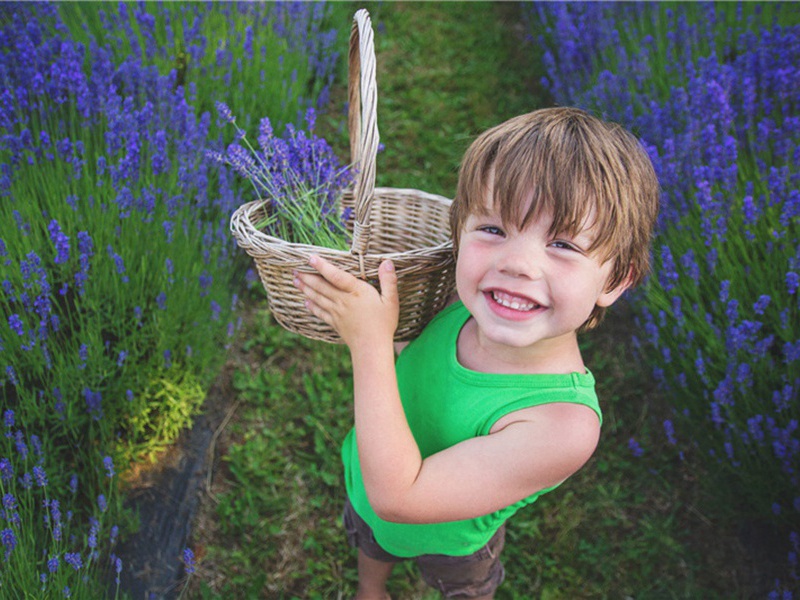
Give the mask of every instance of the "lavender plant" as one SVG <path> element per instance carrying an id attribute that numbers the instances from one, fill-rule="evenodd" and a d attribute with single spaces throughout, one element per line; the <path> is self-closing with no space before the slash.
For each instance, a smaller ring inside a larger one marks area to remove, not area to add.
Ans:
<path id="1" fill-rule="evenodd" d="M 3 78 L 7 81 L 0 190 L 3 221 L 3 321 L 0 325 L 6 403 L 17 408 L 20 421 L 45 425 L 55 440 L 71 445 L 86 439 L 117 440 L 134 455 L 169 441 L 187 423 L 203 397 L 203 385 L 228 334 L 232 297 L 224 273 L 230 257 L 223 213 L 236 201 L 228 189 L 221 194 L 207 185 L 210 174 L 200 150 L 207 141 L 209 116 L 197 116 L 172 78 L 159 76 L 154 70 L 123 63 L 121 67 L 135 83 L 103 78 L 110 66 L 100 52 L 88 75 L 83 71 L 83 49 L 60 32 L 56 15 L 51 29 L 19 11 L 4 32 L 7 51 L 28 48 L 25 64 L 39 67 L 31 74 L 11 60 Z"/>
<path id="2" fill-rule="evenodd" d="M 146 33 L 204 23 L 205 33 L 193 35 L 199 58 L 205 45 L 225 49 L 225 38 L 207 37 L 220 19 L 215 10 L 237 15 L 225 23 L 238 26 L 258 6 L 177 5 L 148 17 L 157 5 L 22 3 L 0 7 L 0 241 L 0 399 L 15 423 L 9 444 L 34 444 L 26 435 L 38 430 L 43 463 L 13 466 L 14 478 L 2 481 L 11 506 L 23 506 L 20 488 L 45 491 L 49 507 L 19 510 L 19 526 L 0 526 L 7 561 L 16 561 L 1 573 L 26 572 L 14 581 L 22 593 L 37 594 L 39 582 L 37 568 L 54 584 L 73 570 L 82 581 L 96 571 L 93 541 L 107 526 L 91 526 L 85 547 L 66 537 L 69 546 L 59 547 L 59 576 L 49 576 L 39 563 L 43 546 L 24 524 L 39 519 L 58 520 L 52 513 L 53 498 L 66 504 L 73 472 L 81 482 L 74 512 L 100 521 L 98 500 L 116 512 L 118 492 L 98 465 L 98 454 L 113 456 L 117 465 L 152 454 L 174 439 L 195 415 L 237 323 L 232 244 L 227 228 L 229 215 L 243 200 L 232 169 L 205 161 L 204 149 L 221 143 L 210 114 L 197 107 L 213 104 L 212 89 L 230 93 L 216 78 L 236 70 L 225 60 L 209 71 L 157 62 L 159 38 Z M 269 39 L 277 40 L 285 55 L 266 55 L 260 63 L 276 77 L 265 86 L 289 97 L 283 115 L 296 115 L 317 98 L 299 99 L 299 91 L 319 93 L 325 75 L 312 70 L 274 70 L 274 64 L 311 63 L 299 33 L 269 19 Z M 308 31 L 320 26 L 321 13 L 305 7 Z M 261 17 L 286 19 L 288 8 L 272 7 Z M 120 51 L 123 38 L 129 44 L 138 39 L 140 53 Z M 78 595 L 79 583 L 65 583 L 60 593 Z M 2 444 L 4 462 L 14 460 Z M 169 18 L 182 13 L 180 27 Z M 133 9 L 136 23 L 124 18 Z"/>
<path id="3" fill-rule="evenodd" d="M 773 523 L 776 527 L 796 529 L 800 510 L 800 301 L 800 192 L 800 116 L 800 19 L 788 6 L 708 3 L 700 5 L 650 4 L 535 5 L 531 11 L 542 26 L 541 42 L 549 45 L 547 82 L 559 102 L 579 104 L 638 130 L 655 164 L 663 189 L 663 208 L 654 250 L 654 275 L 635 301 L 641 333 L 635 340 L 674 407 L 673 415 L 663 423 L 665 437 L 680 456 L 689 451 L 706 464 L 710 489 L 739 516 Z M 797 533 L 793 533 L 787 579 L 775 586 L 797 586 Z"/>
<path id="4" fill-rule="evenodd" d="M 116 476 L 113 460 L 107 455 L 101 462 L 107 483 L 98 495 L 94 495 L 88 511 L 79 491 L 79 481 L 76 474 L 57 474 L 45 468 L 45 463 L 58 464 L 58 460 L 47 456 L 41 438 L 35 434 L 27 434 L 19 426 L 14 411 L 7 409 L 4 413 L 3 435 L 0 439 L 0 493 L 2 500 L 0 511 L 0 540 L 2 555 L 0 562 L 0 593 L 5 597 L 24 597 L 26 593 L 41 598 L 66 598 L 87 599 L 105 596 L 105 580 L 114 580 L 113 590 L 119 593 L 119 577 L 123 567 L 122 561 L 112 553 L 119 534 L 119 528 L 111 522 L 107 496 L 112 495 Z M 68 488 L 54 488 L 50 480 L 52 474 L 69 476 Z"/>
<path id="5" fill-rule="evenodd" d="M 237 173 L 251 184 L 258 198 L 269 201 L 266 218 L 254 226 L 284 241 L 344 250 L 348 249 L 347 212 L 342 210 L 340 200 L 345 188 L 352 183 L 352 175 L 349 169 L 340 165 L 337 157 L 326 141 L 313 134 L 316 117 L 315 111 L 310 107 L 304 115 L 309 134 L 288 124 L 283 138 L 275 136 L 269 117 L 264 117 L 259 124 L 258 151 L 251 145 L 244 130 L 239 127 L 229 107 L 220 102 L 217 106 L 220 119 L 233 125 L 243 146 L 235 142 L 229 145 L 224 153 L 208 151 L 207 155 L 212 162 L 230 165 Z"/>
<path id="6" fill-rule="evenodd" d="M 307 107 L 323 108 L 327 103 L 339 55 L 335 50 L 336 31 L 326 25 L 330 8 L 325 2 L 277 2 L 172 3 L 74 3 L 60 6 L 58 11 L 78 42 L 110 50 L 113 63 L 126 61 L 156 68 L 162 76 L 174 71 L 177 85 L 196 84 L 189 99 L 199 114 L 214 111 L 214 102 L 223 102 L 238 115 L 246 129 L 256 124 L 250 122 L 251 116 L 267 113 L 278 126 L 299 121 Z M 216 139 L 222 132 L 214 130 L 212 138 Z"/>

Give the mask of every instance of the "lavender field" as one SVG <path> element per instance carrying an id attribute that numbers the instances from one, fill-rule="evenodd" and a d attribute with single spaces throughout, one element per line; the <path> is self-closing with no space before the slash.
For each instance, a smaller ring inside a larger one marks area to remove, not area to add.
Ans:
<path id="1" fill-rule="evenodd" d="M 284 127 L 325 104 L 339 55 L 331 48 L 336 33 L 325 24 L 326 8 L 321 4 L 12 3 L 0 5 L 0 179 L 2 314 L 0 321 L 0 363 L 5 436 L 0 437 L 3 563 L 0 569 L 0 596 L 98 598 L 104 577 L 113 580 L 124 566 L 113 552 L 118 537 L 134 525 L 122 508 L 116 472 L 156 454 L 193 421 L 236 329 L 238 299 L 244 267 L 228 231 L 229 214 L 251 193 L 228 167 L 209 160 L 206 153 L 224 151 L 233 136 L 217 116 L 216 102 L 232 107 L 244 127 L 269 115 L 279 140 Z"/>
<path id="2" fill-rule="evenodd" d="M 320 3 L 0 3 L 0 379 L 3 434 L 0 438 L 0 597 L 123 598 L 117 543 L 136 529 L 136 519 L 122 504 L 129 471 L 158 457 L 197 416 L 234 340 L 242 338 L 241 319 L 259 291 L 246 256 L 236 248 L 227 226 L 232 210 L 260 193 L 249 184 L 245 134 L 256 139 L 256 155 L 293 165 L 311 188 L 346 175 L 328 143 L 312 131 L 320 115 L 342 115 L 330 93 L 341 90 L 347 21 L 356 6 Z M 794 598 L 800 591 L 800 170 L 800 15 L 789 3 L 521 3 L 525 68 L 555 104 L 575 104 L 628 126 L 641 138 L 655 164 L 664 193 L 650 279 L 630 300 L 637 364 L 656 384 L 659 395 L 640 399 L 650 418 L 625 440 L 626 468 L 654 474 L 666 462 L 691 475 L 711 519 L 735 530 L 739 524 L 773 542 L 776 560 L 758 591 L 740 597 Z M 336 491 L 337 466 L 281 455 L 281 437 L 322 453 L 346 418 L 346 360 L 328 348 L 314 367 L 331 369 L 298 376 L 297 357 L 314 350 L 266 321 L 247 342 L 275 355 L 263 364 L 290 365 L 285 374 L 270 370 L 237 378 L 237 390 L 261 401 L 267 392 L 312 405 L 302 422 L 248 431 L 225 460 L 237 493 L 219 497 L 215 516 L 224 532 L 247 540 L 256 525 L 264 537 L 283 535 L 274 519 L 293 499 L 276 498 L 296 461 L 327 490 Z M 654 556 L 630 589 L 621 584 L 622 574 L 599 578 L 604 565 L 550 564 L 501 592 L 508 598 L 579 597 L 575 588 L 592 597 L 692 597 L 671 584 L 641 589 L 660 572 Z M 251 540 L 252 549 L 213 548 L 208 563 L 237 564 L 223 583 L 214 582 L 190 546 L 174 560 L 183 562 L 202 597 L 234 597 L 245 588 L 264 598 L 263 548 Z M 302 542 L 315 564 L 286 574 L 281 583 L 307 586 L 292 597 L 321 597 L 352 588 L 353 573 L 329 562 L 336 527 L 315 517 Z M 600 540 L 581 540 L 581 554 L 616 565 Z M 475 133 L 436 123 L 458 145 Z M 724 597 L 734 585 L 709 590 L 701 582 L 693 590 L 705 597 Z M 401 153 L 425 152 L 415 133 Z M 517 103 L 532 110 L 545 102 L 544 95 Z M 509 560 L 531 565 L 527 551 L 516 551 Z M 539 532 L 533 520 L 511 536 Z M 409 103 L 445 102 L 417 93 Z M 415 171 L 436 171 L 424 155 Z M 396 120 L 386 129 L 403 131 L 409 123 Z"/>
<path id="3" fill-rule="evenodd" d="M 530 5 L 530 18 L 546 26 L 531 28 L 546 47 L 547 85 L 557 101 L 586 107 L 633 128 L 648 148 L 663 188 L 662 211 L 654 253 L 653 277 L 634 301 L 637 317 L 636 345 L 671 406 L 671 415 L 663 421 L 663 433 L 676 456 L 702 464 L 704 484 L 714 494 L 720 513 L 781 531 L 786 543 L 787 579 L 775 582 L 774 597 L 790 596 L 797 588 L 797 553 L 800 548 L 800 264 L 800 25 L 792 4 L 605 5 L 601 4 Z M 648 449 L 631 439 L 632 452 L 646 455 Z"/>

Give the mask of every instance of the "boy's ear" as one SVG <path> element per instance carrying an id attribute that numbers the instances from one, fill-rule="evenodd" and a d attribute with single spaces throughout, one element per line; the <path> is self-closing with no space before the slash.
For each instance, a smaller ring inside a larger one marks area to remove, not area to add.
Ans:
<path id="1" fill-rule="evenodd" d="M 596 305 L 603 308 L 606 308 L 610 306 L 619 299 L 619 298 L 626 290 L 630 288 L 633 282 L 633 269 L 631 265 L 626 276 L 617 286 L 602 293 L 597 300 Z"/>

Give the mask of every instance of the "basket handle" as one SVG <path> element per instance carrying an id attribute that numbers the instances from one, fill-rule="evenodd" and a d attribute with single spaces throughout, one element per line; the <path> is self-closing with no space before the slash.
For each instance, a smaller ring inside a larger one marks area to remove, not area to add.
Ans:
<path id="1" fill-rule="evenodd" d="M 354 226 L 350 252 L 359 256 L 362 278 L 364 274 L 363 256 L 366 252 L 370 237 L 370 208 L 374 195 L 376 171 L 376 160 L 379 141 L 379 135 L 377 123 L 377 101 L 376 64 L 373 32 L 368 11 L 363 8 L 355 13 L 350 35 L 348 91 L 349 95 L 348 124 L 352 164 L 358 169 L 354 186 Z"/>

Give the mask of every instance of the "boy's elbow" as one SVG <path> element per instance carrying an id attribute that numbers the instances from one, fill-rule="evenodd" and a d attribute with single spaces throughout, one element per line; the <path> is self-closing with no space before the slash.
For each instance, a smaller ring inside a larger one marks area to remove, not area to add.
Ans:
<path id="1" fill-rule="evenodd" d="M 374 512 L 381 520 L 396 523 L 402 523 L 406 522 L 402 510 L 398 503 L 389 498 L 383 498 L 380 494 L 374 499 L 370 496 L 370 503 Z"/>
<path id="2" fill-rule="evenodd" d="M 401 513 L 391 508 L 386 509 L 381 507 L 377 507 L 379 508 L 374 508 L 375 512 L 380 519 L 387 522 L 396 523 L 407 523 L 407 521 Z"/>
<path id="3" fill-rule="evenodd" d="M 396 496 L 390 493 L 382 492 L 368 493 L 368 498 L 371 508 L 380 519 L 384 521 L 396 523 L 412 523 L 413 520 L 408 513 L 406 505 Z"/>

